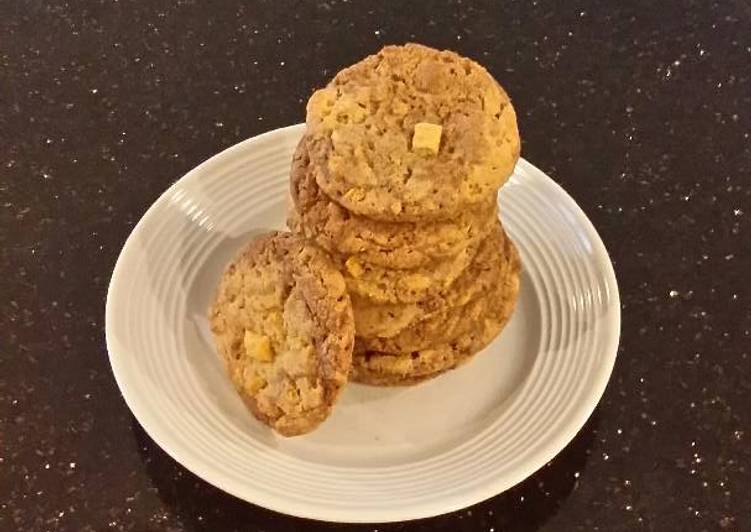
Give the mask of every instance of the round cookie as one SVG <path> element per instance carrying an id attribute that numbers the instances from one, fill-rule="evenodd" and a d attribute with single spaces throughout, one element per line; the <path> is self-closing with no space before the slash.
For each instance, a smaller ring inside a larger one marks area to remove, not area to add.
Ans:
<path id="1" fill-rule="evenodd" d="M 484 202 L 509 178 L 519 157 L 520 143 L 515 113 L 507 94 L 486 70 L 475 62 L 449 51 L 441 51 L 415 44 L 390 46 L 339 72 L 326 87 L 315 92 L 308 102 L 306 120 L 310 141 L 309 150 L 316 181 L 324 192 L 350 211 L 375 219 L 395 221 L 422 221 L 432 219 L 449 219 Z"/>
<path id="2" fill-rule="evenodd" d="M 490 308 L 488 315 L 478 322 L 476 328 L 452 341 L 425 349 L 399 354 L 394 354 L 365 350 L 356 345 L 352 362 L 351 380 L 358 383 L 382 386 L 389 386 L 415 384 L 429 379 L 469 361 L 471 357 L 489 344 L 502 330 L 513 312 L 518 292 L 508 294 L 494 306 Z"/>
<path id="3" fill-rule="evenodd" d="M 378 303 L 353 293 L 352 302 L 354 311 L 357 336 L 371 338 L 379 337 L 384 338 L 393 337 L 406 328 L 437 313 L 466 304 L 480 294 L 490 290 L 501 276 L 502 269 L 507 257 L 518 254 L 513 243 L 505 234 L 499 222 L 496 221 L 490 234 L 481 242 L 477 253 L 471 263 L 451 285 L 429 298 L 415 303 Z"/>
<path id="4" fill-rule="evenodd" d="M 374 220 L 349 212 L 322 192 L 316 182 L 311 168 L 307 145 L 307 136 L 302 138 L 294 154 L 290 176 L 290 192 L 295 208 L 288 214 L 288 226 L 295 232 L 305 235 L 330 252 L 354 257 L 359 261 L 395 269 L 414 268 L 454 256 L 489 233 L 497 216 L 497 203 L 494 195 L 476 208 L 462 212 L 452 220 L 421 223 L 407 222 L 387 222 Z"/>
<path id="5" fill-rule="evenodd" d="M 447 308 L 403 329 L 397 335 L 387 338 L 375 338 L 356 337 L 356 348 L 387 353 L 402 353 L 426 349 L 431 346 L 450 342 L 467 333 L 488 314 L 490 308 L 497 305 L 499 301 L 515 300 L 519 289 L 520 260 L 517 253 L 503 257 L 503 265 L 495 285 L 489 291 L 480 293 L 477 297 L 462 305 Z"/>
<path id="6" fill-rule="evenodd" d="M 225 362 L 232 382 L 248 407 L 257 418 L 286 437 L 310 432 L 328 416 L 348 376 L 354 340 L 354 323 L 350 301 L 342 275 L 323 251 L 298 236 L 287 233 L 272 232 L 250 242 L 227 267 L 221 279 L 209 316 L 211 328 L 217 348 Z"/>

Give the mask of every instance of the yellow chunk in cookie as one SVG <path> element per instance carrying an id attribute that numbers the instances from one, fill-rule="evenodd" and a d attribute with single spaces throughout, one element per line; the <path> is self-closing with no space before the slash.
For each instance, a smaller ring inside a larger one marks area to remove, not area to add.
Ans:
<path id="1" fill-rule="evenodd" d="M 246 354 L 252 358 L 264 362 L 271 362 L 274 358 L 274 353 L 270 339 L 268 336 L 255 333 L 246 329 L 243 342 Z"/>
<path id="2" fill-rule="evenodd" d="M 354 187 L 356 188 L 349 189 L 344 195 L 345 199 L 352 201 L 362 201 L 365 196 L 365 192 L 360 188 Z"/>
<path id="3" fill-rule="evenodd" d="M 252 374 L 245 382 L 245 387 L 249 393 L 255 394 L 267 386 L 267 381 L 262 377 L 256 374 Z"/>
<path id="4" fill-rule="evenodd" d="M 440 146 L 442 131 L 442 126 L 425 122 L 420 122 L 414 125 L 414 132 L 412 142 L 412 151 L 425 150 L 433 154 L 437 154 L 439 150 Z"/>
<path id="5" fill-rule="evenodd" d="M 408 290 L 423 290 L 429 287 L 432 281 L 425 274 L 418 273 L 408 275 L 403 278 L 403 282 Z"/>
<path id="6" fill-rule="evenodd" d="M 363 274 L 364 270 L 362 266 L 358 260 L 353 257 L 351 257 L 346 260 L 345 265 L 350 274 L 355 278 L 359 278 Z"/>

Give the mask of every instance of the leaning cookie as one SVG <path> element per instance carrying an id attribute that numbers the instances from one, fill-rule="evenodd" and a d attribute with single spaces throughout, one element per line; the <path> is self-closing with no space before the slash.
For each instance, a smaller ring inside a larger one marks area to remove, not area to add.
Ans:
<path id="1" fill-rule="evenodd" d="M 300 237 L 287 233 L 273 232 L 255 239 L 230 263 L 223 275 L 209 315 L 211 329 L 219 352 L 224 360 L 233 384 L 248 407 L 257 418 L 284 436 L 293 436 L 309 432 L 327 418 L 345 383 L 350 370 L 354 336 L 354 323 L 351 305 L 344 280 L 335 266 L 323 251 Z"/>
<path id="2" fill-rule="evenodd" d="M 359 261 L 396 269 L 416 268 L 454 256 L 486 236 L 492 228 L 497 217 L 497 205 L 495 195 L 491 195 L 476 209 L 461 212 L 452 220 L 419 223 L 409 222 L 387 222 L 370 219 L 348 211 L 323 193 L 316 182 L 310 163 L 307 136 L 302 138 L 294 154 L 290 175 L 290 192 L 294 205 L 288 216 L 288 226 L 295 232 L 305 235 L 330 252 L 350 256 Z"/>
<path id="3" fill-rule="evenodd" d="M 483 203 L 509 178 L 519 157 L 520 142 L 515 113 L 507 94 L 486 70 L 475 62 L 448 51 L 441 51 L 415 44 L 387 47 L 339 73 L 326 87 L 314 93 L 307 104 L 306 122 L 310 139 L 309 152 L 316 181 L 326 194 L 350 211 L 379 220 L 402 221 L 448 220 Z"/>

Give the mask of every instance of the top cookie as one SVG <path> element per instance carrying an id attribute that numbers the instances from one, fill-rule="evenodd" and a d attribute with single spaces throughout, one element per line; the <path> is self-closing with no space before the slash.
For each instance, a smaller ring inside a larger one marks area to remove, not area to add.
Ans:
<path id="1" fill-rule="evenodd" d="M 448 219 L 492 196 L 510 175 L 519 157 L 520 143 L 514 111 L 507 94 L 483 67 L 450 51 L 439 51 L 420 45 L 408 44 L 404 46 L 390 46 L 337 74 L 328 86 L 314 93 L 307 105 L 307 126 L 310 139 L 309 151 L 317 182 L 324 192 L 349 210 L 375 219 L 395 221 L 421 221 L 431 219 Z"/>
<path id="2" fill-rule="evenodd" d="M 342 275 L 323 251 L 295 235 L 275 232 L 263 236 L 250 243 L 225 270 L 210 312 L 210 325 L 219 351 L 225 361 L 234 385 L 255 416 L 286 437 L 309 432 L 326 418 L 346 381 L 350 367 L 354 336 L 354 323 L 351 304 Z"/>

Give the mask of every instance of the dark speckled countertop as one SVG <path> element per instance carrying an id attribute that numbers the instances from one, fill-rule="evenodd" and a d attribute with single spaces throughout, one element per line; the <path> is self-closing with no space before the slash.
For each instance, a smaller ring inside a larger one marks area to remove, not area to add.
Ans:
<path id="1" fill-rule="evenodd" d="M 0 10 L 0 531 L 350 530 L 349 526 L 320 524 L 281 516 L 231 498 L 184 470 L 147 438 L 124 404 L 110 370 L 104 340 L 104 302 L 110 273 L 124 240 L 145 210 L 169 184 L 210 155 L 259 132 L 302 121 L 306 97 L 339 69 L 388 43 L 414 40 L 459 51 L 485 64 L 514 97 L 524 141 L 522 154 L 551 175 L 574 196 L 596 225 L 614 260 L 624 306 L 621 348 L 612 379 L 594 416 L 567 449 L 536 475 L 504 494 L 466 510 L 435 519 L 405 524 L 351 527 L 362 531 L 651 530 L 660 531 L 751 530 L 751 22 L 751 8 L 743 2 L 646 2 L 642 5 L 590 2 L 423 2 L 410 13 L 397 4 L 331 0 L 324 2 L 2 2 Z"/>

